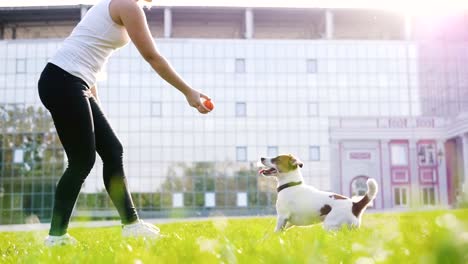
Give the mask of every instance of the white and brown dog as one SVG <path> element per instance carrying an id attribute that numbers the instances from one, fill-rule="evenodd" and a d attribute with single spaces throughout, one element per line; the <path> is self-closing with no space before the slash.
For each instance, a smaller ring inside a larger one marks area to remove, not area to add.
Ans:
<path id="1" fill-rule="evenodd" d="M 344 196 L 329 192 L 321 191 L 311 186 L 305 185 L 300 169 L 304 164 L 292 155 L 280 155 L 274 158 L 261 158 L 260 162 L 263 168 L 258 172 L 265 176 L 274 176 L 277 180 L 278 184 L 277 191 L 278 193 L 276 205 L 277 215 L 277 223 L 275 231 L 279 232 L 293 225 L 302 226 L 314 224 L 322 222 L 326 230 L 335 230 L 340 228 L 344 225 L 351 227 L 359 227 L 361 222 L 361 216 L 367 206 L 376 196 L 378 189 L 377 182 L 371 178 L 367 180 L 368 191 L 364 197 L 358 202 L 354 202 L 350 199 Z"/>

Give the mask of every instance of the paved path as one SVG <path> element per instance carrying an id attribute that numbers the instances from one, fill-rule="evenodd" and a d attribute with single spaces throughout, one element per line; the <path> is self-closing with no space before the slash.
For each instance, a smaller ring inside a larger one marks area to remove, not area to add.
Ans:
<path id="1" fill-rule="evenodd" d="M 228 217 L 206 217 L 184 218 L 171 218 L 149 219 L 144 219 L 145 222 L 156 224 L 160 224 L 180 222 L 208 221 L 211 220 L 236 219 L 243 219 L 265 217 L 274 217 L 272 216 L 244 216 L 236 217 L 230 216 Z M 10 232 L 33 231 L 45 231 L 49 229 L 51 223 L 41 223 L 37 224 L 27 224 L 5 225 L 0 225 L 0 232 Z M 70 228 L 75 228 L 79 227 L 92 228 L 104 227 L 119 226 L 121 225 L 120 221 L 117 220 L 113 221 L 97 221 L 75 222 L 70 222 Z"/>
<path id="2" fill-rule="evenodd" d="M 156 224 L 160 224 L 180 222 L 208 221 L 211 220 L 238 219 L 259 218 L 276 217 L 273 215 L 267 215 L 265 216 L 225 216 L 201 217 L 179 218 L 168 218 L 148 219 L 144 219 L 145 222 Z M 45 231 L 49 229 L 51 223 L 42 223 L 38 224 L 27 224 L 5 225 L 0 225 L 0 232 L 9 232 L 32 231 Z M 112 221 L 96 221 L 70 222 L 70 228 L 82 227 L 87 228 L 95 228 L 104 227 L 119 226 L 122 224 L 117 220 Z M 369 214 L 383 212 L 382 210 L 371 210 L 366 211 L 366 214 Z"/>

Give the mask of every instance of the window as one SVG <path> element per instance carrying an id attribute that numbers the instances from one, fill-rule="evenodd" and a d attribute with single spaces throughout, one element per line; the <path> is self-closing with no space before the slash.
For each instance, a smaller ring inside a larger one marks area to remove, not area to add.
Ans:
<path id="1" fill-rule="evenodd" d="M 13 163 L 17 164 L 19 163 L 23 163 L 24 161 L 24 153 L 23 149 L 15 149 L 14 152 Z"/>
<path id="2" fill-rule="evenodd" d="M 15 193 L 11 195 L 12 199 L 11 200 L 11 209 L 23 209 L 23 196 L 25 196 L 21 193 Z"/>
<path id="3" fill-rule="evenodd" d="M 173 206 L 174 208 L 178 208 L 183 207 L 183 193 L 173 193 L 173 197 L 172 202 L 173 200 Z"/>
<path id="4" fill-rule="evenodd" d="M 422 170 L 421 168 L 419 172 L 420 176 L 420 181 L 424 183 L 436 183 L 437 181 L 437 174 L 436 169 L 432 168 L 423 168 Z"/>
<path id="5" fill-rule="evenodd" d="M 407 148 L 405 144 L 391 144 L 390 148 L 391 150 L 391 164 L 394 166 L 407 166 L 408 164 L 408 157 Z"/>
<path id="6" fill-rule="evenodd" d="M 418 144 L 418 155 L 419 165 L 422 166 L 431 166 L 436 165 L 436 148 L 434 143 L 426 143 L 424 144 Z"/>
<path id="7" fill-rule="evenodd" d="M 242 162 L 247 161 L 247 147 L 236 147 L 236 160 Z"/>
<path id="8" fill-rule="evenodd" d="M 236 116 L 239 117 L 245 117 L 246 115 L 246 103 L 244 102 L 236 102 Z"/>
<path id="9" fill-rule="evenodd" d="M 162 103 L 160 102 L 152 102 L 151 105 L 151 116 L 156 117 L 161 117 L 162 115 Z"/>
<path id="10" fill-rule="evenodd" d="M 312 74 L 317 73 L 317 60 L 315 59 L 307 59 L 306 63 L 307 73 L 308 73 Z"/>
<path id="11" fill-rule="evenodd" d="M 309 149 L 309 160 L 312 161 L 320 161 L 320 147 L 318 146 L 310 146 Z"/>
<path id="12" fill-rule="evenodd" d="M 248 206 L 247 197 L 247 193 L 243 192 L 239 193 L 237 193 L 237 206 L 240 207 L 246 207 Z"/>
<path id="13" fill-rule="evenodd" d="M 208 193 L 205 193 L 205 207 L 214 207 L 216 206 L 215 197 L 215 193 L 210 192 L 206 192 Z"/>
<path id="14" fill-rule="evenodd" d="M 404 169 L 392 169 L 391 171 L 392 177 L 392 181 L 396 183 L 408 183 L 409 181 L 409 170 L 406 168 L 402 168 Z"/>
<path id="15" fill-rule="evenodd" d="M 278 156 L 278 147 L 276 146 L 268 146 L 267 149 L 267 156 L 270 157 L 274 157 Z"/>
<path id="16" fill-rule="evenodd" d="M 16 73 L 26 73 L 26 59 L 16 59 Z"/>
<path id="17" fill-rule="evenodd" d="M 435 197 L 435 191 L 434 187 L 424 187 L 422 190 L 422 199 L 423 205 L 435 205 L 436 198 Z"/>
<path id="18" fill-rule="evenodd" d="M 245 73 L 246 71 L 245 63 L 245 59 L 241 58 L 236 58 L 235 61 L 235 72 L 238 73 Z"/>
<path id="19" fill-rule="evenodd" d="M 311 116 L 318 116 L 319 114 L 319 110 L 318 103 L 314 102 L 309 102 L 308 105 L 308 115 Z"/>
<path id="20" fill-rule="evenodd" d="M 397 207 L 403 207 L 408 206 L 408 192 L 406 187 L 395 187 L 394 190 L 394 206 Z"/>

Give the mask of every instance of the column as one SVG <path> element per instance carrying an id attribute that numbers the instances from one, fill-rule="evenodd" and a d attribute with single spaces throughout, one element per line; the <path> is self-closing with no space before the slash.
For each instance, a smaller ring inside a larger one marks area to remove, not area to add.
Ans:
<path id="1" fill-rule="evenodd" d="M 335 139 L 331 139 L 330 142 L 330 176 L 331 174 L 330 181 L 330 189 L 335 192 L 340 193 L 342 188 L 341 185 L 341 177 L 342 177 L 340 169 L 341 165 L 341 161 L 340 144 L 339 140 Z"/>
<path id="2" fill-rule="evenodd" d="M 461 182 L 464 200 L 468 202 L 468 134 L 464 134 L 460 136 L 462 140 L 463 158 L 463 176 L 461 180 L 463 182 Z"/>
<path id="3" fill-rule="evenodd" d="M 326 39 L 333 39 L 334 37 L 334 16 L 332 12 L 332 11 L 327 9 L 325 15 L 325 23 L 326 29 L 325 27 L 326 33 Z"/>
<path id="4" fill-rule="evenodd" d="M 392 192 L 393 192 L 391 180 L 390 163 L 390 158 L 389 154 L 390 154 L 389 144 L 390 140 L 384 139 L 379 141 L 380 147 L 380 154 L 379 152 L 380 160 L 380 172 L 381 174 L 378 180 L 380 182 L 379 191 L 377 195 L 383 197 L 381 209 L 391 208 L 393 207 Z"/>
<path id="5" fill-rule="evenodd" d="M 448 189 L 446 161 L 444 155 L 445 155 L 445 142 L 444 140 L 438 139 L 436 145 L 436 157 L 438 164 L 438 170 L 437 172 L 438 176 L 439 200 L 441 205 L 443 206 L 447 206 L 448 204 Z M 439 157 L 439 152 L 440 152 L 444 153 L 443 157 Z"/>
<path id="6" fill-rule="evenodd" d="M 80 20 L 82 20 L 86 14 L 88 10 L 88 8 L 84 5 L 80 5 Z"/>
<path id="7" fill-rule="evenodd" d="M 405 40 L 411 40 L 413 36 L 413 25 L 412 21 L 413 17 L 409 14 L 405 14 L 404 19 L 404 34 Z"/>
<path id="8" fill-rule="evenodd" d="M 164 37 L 167 38 L 171 38 L 172 34 L 172 12 L 171 8 L 167 7 L 164 10 Z"/>
<path id="9" fill-rule="evenodd" d="M 245 11 L 245 38 L 248 39 L 249 39 L 253 38 L 254 34 L 254 16 L 253 11 L 251 8 L 247 8 Z"/>
<path id="10" fill-rule="evenodd" d="M 421 203 L 420 200 L 421 193 L 419 175 L 419 162 L 418 158 L 417 139 L 411 139 L 408 141 L 409 145 L 409 155 L 408 155 L 410 171 L 410 192 L 408 196 L 410 200 L 409 201 L 409 206 L 411 207 L 420 206 Z"/>

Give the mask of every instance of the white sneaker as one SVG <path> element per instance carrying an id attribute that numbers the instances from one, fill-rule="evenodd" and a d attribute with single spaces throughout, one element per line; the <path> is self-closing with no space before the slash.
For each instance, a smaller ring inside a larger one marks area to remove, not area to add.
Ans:
<path id="1" fill-rule="evenodd" d="M 79 243 L 78 242 L 75 238 L 71 236 L 68 233 L 61 236 L 53 236 L 51 235 L 47 236 L 47 237 L 44 242 L 44 245 L 50 247 L 68 245 L 76 245 Z"/>
<path id="2" fill-rule="evenodd" d="M 160 232 L 159 228 L 154 225 L 145 222 L 141 220 L 138 220 L 138 222 L 132 224 L 124 225 L 123 228 L 122 232 L 122 236 L 128 238 L 139 238 L 156 239 L 160 237 Z"/>

